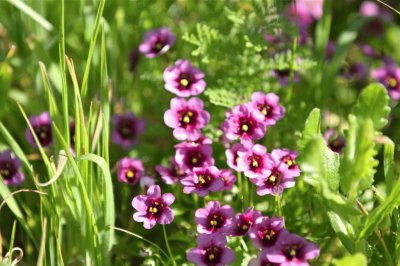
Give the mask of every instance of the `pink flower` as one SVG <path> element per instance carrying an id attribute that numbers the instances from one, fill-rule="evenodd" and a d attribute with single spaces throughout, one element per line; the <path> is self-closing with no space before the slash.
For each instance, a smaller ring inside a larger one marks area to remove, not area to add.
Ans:
<path id="1" fill-rule="evenodd" d="M 283 230 L 284 222 L 281 217 L 271 217 L 273 218 L 265 217 L 258 217 L 255 222 L 255 223 L 250 229 L 248 234 L 254 246 L 260 248 L 269 248 L 275 245 L 277 241 L 279 236 Z"/>
<path id="2" fill-rule="evenodd" d="M 191 193 L 195 193 L 202 197 L 206 196 L 209 192 L 213 192 L 220 191 L 224 189 L 224 182 L 221 178 L 221 172 L 214 166 L 207 166 L 209 167 L 197 168 L 193 168 L 192 172 L 188 173 L 186 177 L 181 180 L 181 183 L 184 187 L 183 192 L 187 194 Z"/>
<path id="3" fill-rule="evenodd" d="M 245 151 L 241 151 L 237 154 L 239 155 L 237 162 L 239 170 L 244 172 L 244 175 L 250 178 L 250 179 L 261 178 L 261 179 L 269 175 L 274 163 L 271 159 L 270 155 L 267 152 L 266 148 L 260 144 L 256 144 L 249 149 Z"/>
<path id="4" fill-rule="evenodd" d="M 175 160 L 179 167 L 186 172 L 190 172 L 193 168 L 197 167 L 201 167 L 210 166 L 214 165 L 214 159 L 212 158 L 212 154 L 213 150 L 210 144 L 205 144 L 193 142 L 184 142 L 175 146 L 176 149 Z"/>
<path id="5" fill-rule="evenodd" d="M 248 266 L 280 266 L 281 264 L 272 262 L 268 259 L 267 254 L 269 253 L 269 249 L 262 249 L 259 253 L 257 257 L 250 260 Z"/>
<path id="6" fill-rule="evenodd" d="M 112 133 L 112 139 L 115 144 L 120 145 L 125 149 L 128 149 L 132 146 L 138 144 L 138 139 L 139 135 L 143 132 L 145 125 L 144 120 L 136 117 L 131 111 L 127 113 L 118 115 L 114 115 L 112 118 L 112 123 L 114 127 Z"/>
<path id="7" fill-rule="evenodd" d="M 298 177 L 301 173 L 301 171 L 299 167 L 296 162 L 296 157 L 297 159 L 298 154 L 296 151 L 292 151 L 288 149 L 274 149 L 271 153 L 271 155 L 274 159 L 279 161 L 287 165 L 289 171 L 293 177 Z"/>
<path id="8" fill-rule="evenodd" d="M 250 207 L 243 213 L 239 213 L 234 216 L 232 220 L 232 222 L 227 231 L 229 235 L 234 236 L 242 236 L 247 235 L 248 232 L 255 222 L 257 218 L 262 216 L 261 212 L 260 211 L 256 211 L 252 208 L 254 207 Z"/>
<path id="9" fill-rule="evenodd" d="M 207 203 L 206 208 L 201 208 L 196 210 L 195 217 L 195 221 L 197 224 L 197 231 L 201 234 L 213 234 L 218 233 L 225 234 L 231 223 L 231 219 L 234 213 L 233 209 L 229 205 L 225 205 L 221 206 L 219 201 L 211 201 Z"/>
<path id="10" fill-rule="evenodd" d="M 179 182 L 182 178 L 186 176 L 186 174 L 184 170 L 177 164 L 174 157 L 170 157 L 170 163 L 169 167 L 165 167 L 161 165 L 157 165 L 156 167 L 156 171 L 160 174 L 162 179 L 165 183 L 170 185 Z"/>
<path id="11" fill-rule="evenodd" d="M 22 166 L 20 159 L 16 157 L 13 157 L 10 150 L 6 150 L 2 152 L 0 152 L 0 174 L 2 178 L 3 183 L 6 185 L 15 185 L 15 186 L 19 185 L 23 182 L 25 178 L 23 173 L 20 170 L 21 164 Z"/>
<path id="12" fill-rule="evenodd" d="M 162 27 L 162 28 L 150 30 L 145 33 L 143 40 L 139 47 L 139 51 L 143 54 L 148 58 L 153 58 L 165 53 L 170 49 L 175 42 L 176 38 L 174 34 L 166 27 Z"/>
<path id="13" fill-rule="evenodd" d="M 289 15 L 294 21 L 297 16 L 298 23 L 299 23 L 301 27 L 307 27 L 311 25 L 315 20 L 319 20 L 322 16 L 323 12 L 323 6 L 324 0 L 295 0 L 297 1 L 292 1 L 288 8 L 288 11 Z"/>
<path id="14" fill-rule="evenodd" d="M 373 78 L 379 82 L 384 86 L 385 86 L 391 98 L 395 100 L 400 100 L 400 68 L 397 67 L 391 64 L 386 64 L 384 67 L 373 70 L 372 69 L 371 75 Z"/>
<path id="15" fill-rule="evenodd" d="M 246 152 L 246 150 L 241 143 L 234 143 L 231 148 L 226 150 L 225 153 L 227 159 L 227 163 L 229 167 L 238 172 L 240 172 L 239 168 L 238 167 L 239 152 Z"/>
<path id="16" fill-rule="evenodd" d="M 138 159 L 125 157 L 118 162 L 118 180 L 123 183 L 129 183 L 127 184 L 133 185 L 137 184 L 141 179 L 144 173 L 144 168 L 141 160 Z"/>
<path id="17" fill-rule="evenodd" d="M 343 150 L 346 145 L 346 141 L 344 137 L 342 135 L 338 135 L 336 131 L 332 128 L 330 129 L 328 129 L 324 134 L 324 139 L 326 142 L 328 147 L 333 151 L 339 153 L 337 154 L 342 154 Z"/>
<path id="18" fill-rule="evenodd" d="M 261 92 L 254 92 L 251 97 L 252 101 L 248 104 L 254 108 L 259 110 L 265 117 L 265 125 L 270 126 L 275 124 L 278 120 L 282 119 L 285 113 L 285 109 L 279 103 L 279 98 L 276 94 L 272 93 L 265 94 Z"/>
<path id="19" fill-rule="evenodd" d="M 167 126 L 174 129 L 173 134 L 176 139 L 181 140 L 197 140 L 201 135 L 200 129 L 207 125 L 210 119 L 210 115 L 207 111 L 203 110 L 204 105 L 202 101 L 198 98 L 192 98 L 187 101 L 183 99 L 177 98 L 173 98 L 170 105 L 170 109 L 165 112 L 164 117 L 164 121 Z"/>
<path id="20" fill-rule="evenodd" d="M 49 113 L 48 112 L 44 112 L 37 116 L 31 116 L 29 117 L 29 121 L 38 139 L 40 144 L 44 147 L 46 147 L 52 144 L 53 140 L 52 133 L 52 121 Z M 33 147 L 37 147 L 37 146 L 31 131 L 30 128 L 27 128 L 25 134 L 28 141 Z"/>
<path id="21" fill-rule="evenodd" d="M 224 189 L 228 191 L 232 190 L 233 186 L 237 180 L 236 177 L 230 169 L 225 169 L 227 170 L 221 170 L 221 175 L 220 173 L 221 178 L 224 183 Z"/>

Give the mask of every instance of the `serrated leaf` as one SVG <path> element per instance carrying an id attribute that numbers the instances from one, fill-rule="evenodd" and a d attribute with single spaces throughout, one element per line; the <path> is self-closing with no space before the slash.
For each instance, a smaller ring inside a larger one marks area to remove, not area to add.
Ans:
<path id="1" fill-rule="evenodd" d="M 367 264 L 367 259 L 364 254 L 360 253 L 355 253 L 357 254 L 346 256 L 338 260 L 334 260 L 333 262 L 335 266 L 346 266 L 350 265 L 355 266 L 366 266 Z"/>
<path id="2" fill-rule="evenodd" d="M 310 113 L 305 123 L 305 126 L 302 134 L 302 138 L 298 141 L 297 145 L 299 150 L 303 150 L 308 142 L 316 135 L 320 134 L 320 130 L 321 118 L 320 111 L 317 107 L 310 112 Z"/>
<path id="3" fill-rule="evenodd" d="M 336 213 L 332 211 L 328 211 L 327 214 L 329 219 L 332 226 L 332 227 L 343 244 L 349 252 L 353 252 L 355 248 L 352 238 L 353 232 L 353 228 L 351 224 L 345 221 Z"/>
<path id="4" fill-rule="evenodd" d="M 238 94 L 234 91 L 233 90 L 229 91 L 225 89 L 212 89 L 208 88 L 205 92 L 205 95 L 208 96 L 211 103 L 218 106 L 228 107 L 228 108 L 232 107 L 238 103 L 240 99 L 239 100 Z"/>

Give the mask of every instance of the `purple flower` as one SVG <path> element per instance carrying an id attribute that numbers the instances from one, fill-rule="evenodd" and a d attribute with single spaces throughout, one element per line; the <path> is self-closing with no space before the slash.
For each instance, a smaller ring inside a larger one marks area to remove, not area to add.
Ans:
<path id="1" fill-rule="evenodd" d="M 139 51 L 143 54 L 148 58 L 153 58 L 165 53 L 170 49 L 175 42 L 176 38 L 174 34 L 166 27 L 162 27 L 162 28 L 150 30 L 144 34 L 144 38 L 142 42 L 139 47 Z"/>
<path id="2" fill-rule="evenodd" d="M 251 97 L 252 100 L 249 104 L 253 107 L 259 110 L 265 117 L 265 124 L 268 126 L 275 125 L 278 120 L 282 119 L 285 113 L 285 108 L 280 105 L 279 104 L 279 98 L 276 94 L 272 93 L 265 94 L 261 92 L 254 92 Z"/>
<path id="3" fill-rule="evenodd" d="M 323 12 L 323 4 L 324 0 L 298 0 L 296 1 L 292 1 L 288 8 L 288 15 L 295 21 L 297 20 L 300 27 L 307 27 L 311 25 L 315 20 L 319 20 L 322 16 Z"/>
<path id="4" fill-rule="evenodd" d="M 112 122 L 114 127 L 112 133 L 112 139 L 115 144 L 120 145 L 125 149 L 127 149 L 134 145 L 138 143 L 138 136 L 143 132 L 145 125 L 144 120 L 136 117 L 132 112 L 129 112 L 124 114 L 118 115 L 114 115 L 112 118 Z"/>
<path id="5" fill-rule="evenodd" d="M 342 135 L 338 135 L 335 130 L 331 128 L 332 129 L 328 129 L 324 134 L 324 138 L 326 142 L 328 147 L 333 151 L 339 153 L 337 154 L 342 154 L 343 150 L 346 145 L 346 141 L 344 137 Z"/>
<path id="6" fill-rule="evenodd" d="M 186 60 L 177 60 L 174 66 L 170 66 L 166 68 L 164 72 L 163 77 L 165 84 L 164 86 L 166 90 L 171 92 L 175 94 L 180 97 L 186 97 L 198 95 L 204 91 L 206 86 L 206 82 L 203 79 L 205 75 L 197 68 L 192 65 L 190 61 Z"/>
<path id="7" fill-rule="evenodd" d="M 246 145 L 250 145 L 253 140 L 257 140 L 263 138 L 266 133 L 266 127 L 264 122 L 265 116 L 257 109 L 244 105 L 237 105 L 231 112 L 227 112 L 227 117 L 224 122 L 223 126 L 223 130 L 227 138 L 232 141 L 237 140 L 235 139 L 240 138 L 242 144 Z"/>
<path id="8" fill-rule="evenodd" d="M 174 146 L 176 149 L 175 160 L 179 167 L 186 172 L 190 172 L 194 167 L 201 167 L 210 166 L 214 165 L 214 159 L 212 158 L 212 154 L 213 150 L 210 144 L 204 144 L 193 142 L 184 142 Z"/>
<path id="9" fill-rule="evenodd" d="M 277 78 L 280 84 L 280 85 L 284 87 L 288 85 L 290 80 L 290 69 L 276 69 L 272 70 L 272 76 Z M 293 81 L 294 83 L 298 83 L 300 80 L 299 74 L 298 71 L 296 71 L 294 72 Z"/>
<path id="10" fill-rule="evenodd" d="M 221 171 L 221 175 L 220 173 L 221 178 L 224 183 L 224 189 L 228 191 L 232 190 L 233 186 L 237 179 L 236 178 L 236 177 L 230 169 L 222 170 Z"/>
<path id="11" fill-rule="evenodd" d="M 140 185 L 141 189 L 146 190 L 150 187 L 150 186 L 155 185 L 155 181 L 154 177 L 149 176 L 145 176 L 140 179 Z"/>
<path id="12" fill-rule="evenodd" d="M 288 266 L 301 265 L 301 266 L 310 265 L 306 262 L 315 258 L 319 255 L 320 251 L 318 246 L 313 243 L 305 241 L 302 237 L 290 233 L 285 230 L 281 232 L 281 233 L 277 242 L 275 246 L 270 249 L 266 254 L 267 258 L 272 262 L 276 263 L 280 263 L 279 265 Z"/>
<path id="13" fill-rule="evenodd" d="M 244 175 L 251 179 L 258 178 L 262 178 L 269 175 L 274 163 L 271 158 L 267 153 L 267 151 L 265 147 L 259 144 L 256 144 L 249 149 L 245 151 L 241 151 L 238 153 L 239 157 L 237 161 L 238 167 L 239 170 L 244 172 Z"/>
<path id="14" fill-rule="evenodd" d="M 288 149 L 274 149 L 271 153 L 271 155 L 274 159 L 279 161 L 287 165 L 288 166 L 288 170 L 294 178 L 300 175 L 301 171 L 299 167 L 296 163 L 296 159 L 298 155 L 297 151 L 292 151 Z"/>
<path id="15" fill-rule="evenodd" d="M 0 153 L 0 174 L 2 178 L 5 185 L 19 185 L 23 182 L 25 178 L 23 173 L 19 171 L 19 169 L 22 165 L 20 160 L 16 157 L 13 158 L 10 150 L 6 150 Z"/>
<path id="16" fill-rule="evenodd" d="M 121 182 L 125 183 L 129 183 L 130 185 L 134 185 L 138 183 L 141 179 L 144 173 L 144 168 L 141 160 L 133 158 L 129 158 L 125 157 L 118 162 L 118 180 Z"/>
<path id="17" fill-rule="evenodd" d="M 196 210 L 195 217 L 195 221 L 197 224 L 197 231 L 201 234 L 211 234 L 218 233 L 225 234 L 231 223 L 231 219 L 234 213 L 233 209 L 229 205 L 225 205 L 221 206 L 219 201 L 211 201 L 207 203 L 206 208 L 201 208 Z"/>
<path id="18" fill-rule="evenodd" d="M 361 82 L 365 81 L 368 74 L 368 68 L 366 64 L 360 63 L 351 63 L 348 68 L 343 68 L 341 71 L 341 75 L 346 79 L 357 82 Z"/>
<path id="19" fill-rule="evenodd" d="M 248 234 L 254 246 L 260 248 L 270 248 L 275 245 L 282 231 L 284 231 L 283 227 L 285 223 L 281 217 L 273 217 L 271 218 L 263 216 L 265 217 L 258 217 L 253 225 L 250 229 Z"/>
<path id="20" fill-rule="evenodd" d="M 380 10 L 379 5 L 372 1 L 365 1 L 361 4 L 360 9 L 360 14 L 363 16 L 369 17 L 370 16 L 378 16 L 380 12 Z"/>
<path id="21" fill-rule="evenodd" d="M 44 112 L 37 116 L 30 116 L 29 121 L 38 139 L 40 144 L 44 147 L 46 147 L 52 144 L 53 139 L 52 138 L 52 132 L 51 123 L 52 123 L 50 115 L 48 112 Z M 37 146 L 31 131 L 28 126 L 25 133 L 28 141 L 33 147 L 37 147 Z"/>
<path id="22" fill-rule="evenodd" d="M 249 266 L 280 266 L 281 264 L 272 262 L 268 259 L 267 254 L 269 253 L 269 249 L 264 249 L 262 250 L 261 250 L 256 258 L 251 259 L 248 265 Z"/>
<path id="23" fill-rule="evenodd" d="M 400 68 L 396 67 L 393 65 L 387 65 L 384 67 L 380 68 L 373 70 L 372 69 L 371 75 L 373 78 L 385 86 L 391 98 L 395 100 L 400 100 Z"/>
<path id="24" fill-rule="evenodd" d="M 218 266 L 228 265 L 234 262 L 235 254 L 233 250 L 225 247 L 227 242 L 225 236 L 218 234 L 209 235 L 203 234 L 199 235 L 197 240 L 198 246 L 188 251 L 187 256 L 187 260 L 197 265 L 202 266 L 207 266 L 209 265 Z"/>
<path id="25" fill-rule="evenodd" d="M 196 140 L 201 137 L 201 133 L 200 129 L 207 125 L 210 119 L 210 114 L 202 108 L 204 107 L 203 101 L 198 98 L 192 98 L 187 101 L 185 99 L 177 98 L 172 98 L 170 105 L 170 109 L 164 113 L 164 121 L 167 126 L 174 129 L 173 134 L 176 139 L 181 140 Z"/>
<path id="26" fill-rule="evenodd" d="M 227 159 L 227 163 L 229 167 L 238 172 L 240 172 L 239 168 L 238 167 L 239 152 L 243 152 L 242 153 L 247 151 L 243 146 L 242 144 L 238 143 L 234 143 L 231 148 L 226 150 L 225 153 Z"/>
<path id="27" fill-rule="evenodd" d="M 261 212 L 259 211 L 255 211 L 253 207 L 249 207 L 244 213 L 239 213 L 234 216 L 232 220 L 232 222 L 227 231 L 229 235 L 234 236 L 242 236 L 246 235 L 255 222 L 257 218 L 262 216 Z"/>
<path id="28" fill-rule="evenodd" d="M 174 217 L 173 212 L 169 206 L 175 201 L 175 197 L 170 193 L 168 193 L 161 195 L 161 188 L 157 185 L 151 185 L 147 191 L 147 195 L 140 195 L 133 198 L 132 204 L 133 208 L 138 211 L 133 215 L 133 219 L 138 222 L 144 222 L 144 228 L 149 229 L 153 228 L 156 223 L 165 224 L 169 224 L 173 221 Z"/>
<path id="29" fill-rule="evenodd" d="M 329 60 L 332 59 L 333 56 L 335 52 L 336 48 L 336 43 L 334 41 L 330 40 L 329 40 L 326 47 L 325 54 L 325 59 Z"/>
<path id="30" fill-rule="evenodd" d="M 221 178 L 221 172 L 214 166 L 207 166 L 209 167 L 197 168 L 193 168 L 192 172 L 189 173 L 186 177 L 181 180 L 181 184 L 184 186 L 183 191 L 184 193 L 188 194 L 193 192 L 197 194 L 201 197 L 207 196 L 209 192 L 213 192 L 220 191 L 224 189 L 224 182 Z"/>
<path id="31" fill-rule="evenodd" d="M 186 174 L 184 170 L 177 164 L 174 157 L 170 157 L 170 163 L 169 167 L 165 167 L 161 165 L 157 165 L 156 167 L 156 171 L 160 174 L 162 179 L 165 183 L 169 185 L 174 184 L 178 182 L 184 177 L 186 176 Z"/>

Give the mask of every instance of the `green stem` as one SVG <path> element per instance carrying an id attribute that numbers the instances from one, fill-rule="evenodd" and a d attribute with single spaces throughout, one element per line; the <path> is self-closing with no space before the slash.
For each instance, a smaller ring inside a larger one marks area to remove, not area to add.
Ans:
<path id="1" fill-rule="evenodd" d="M 240 200 L 241 204 L 241 206 L 242 212 L 244 209 L 244 204 L 243 195 L 244 197 L 243 192 L 244 190 L 243 186 L 242 173 L 240 172 L 238 172 L 237 177 L 238 181 L 239 195 Z"/>
<path id="2" fill-rule="evenodd" d="M 168 252 L 171 260 L 174 266 L 176 266 L 177 265 L 172 254 L 169 243 L 165 227 L 165 225 L 162 225 L 163 229 L 164 237 L 167 249 Z"/>

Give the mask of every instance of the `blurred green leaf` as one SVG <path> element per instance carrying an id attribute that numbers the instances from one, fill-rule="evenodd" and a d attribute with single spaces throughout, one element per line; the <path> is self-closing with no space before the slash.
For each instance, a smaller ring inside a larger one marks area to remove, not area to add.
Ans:
<path id="1" fill-rule="evenodd" d="M 297 144 L 299 151 L 302 151 L 305 147 L 308 142 L 315 136 L 319 134 L 320 134 L 320 130 L 321 118 L 320 111 L 318 108 L 314 108 L 310 113 L 305 123 L 305 125 L 304 129 L 302 133 L 302 137 L 298 142 Z"/>
<path id="2" fill-rule="evenodd" d="M 357 253 L 353 255 L 349 255 L 337 260 L 334 260 L 333 262 L 335 266 L 350 266 L 348 265 L 355 266 L 366 266 L 367 264 L 367 260 L 364 254 L 360 253 Z"/>

